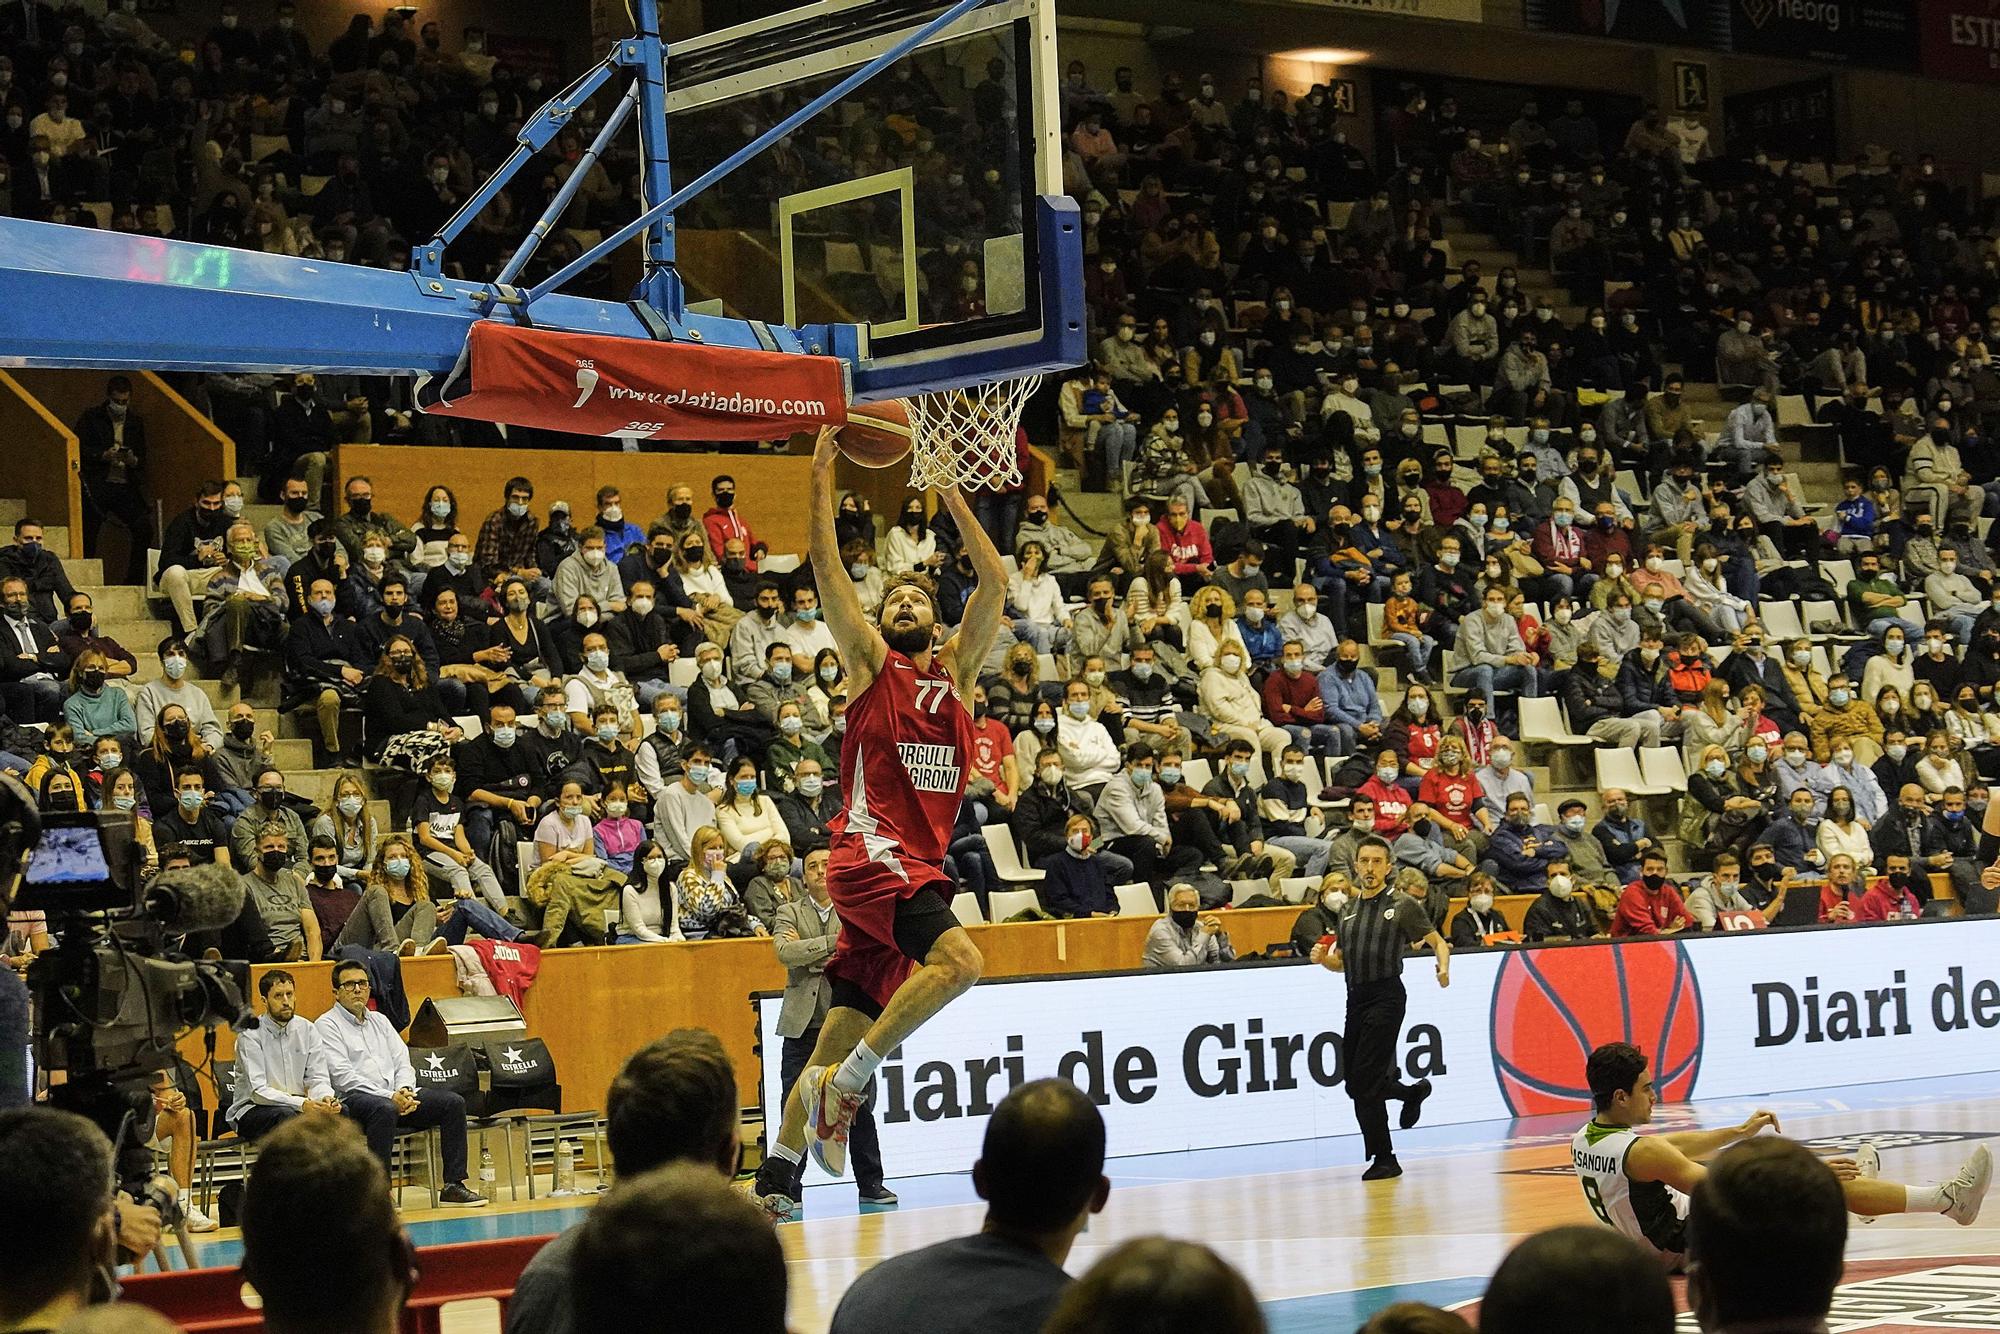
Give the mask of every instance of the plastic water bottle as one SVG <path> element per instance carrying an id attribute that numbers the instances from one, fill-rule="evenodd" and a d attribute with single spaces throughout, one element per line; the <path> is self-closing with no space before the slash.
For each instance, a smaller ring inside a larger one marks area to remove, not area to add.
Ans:
<path id="1" fill-rule="evenodd" d="M 480 1156 L 479 1179 L 483 1185 L 492 1186 L 496 1181 L 497 1176 L 495 1161 L 490 1146 L 482 1134 Z"/>
<path id="2" fill-rule="evenodd" d="M 577 1193 L 575 1182 L 575 1167 L 577 1156 L 577 1148 L 572 1140 L 565 1138 L 558 1141 L 555 1155 L 553 1196 L 569 1196 Z"/>

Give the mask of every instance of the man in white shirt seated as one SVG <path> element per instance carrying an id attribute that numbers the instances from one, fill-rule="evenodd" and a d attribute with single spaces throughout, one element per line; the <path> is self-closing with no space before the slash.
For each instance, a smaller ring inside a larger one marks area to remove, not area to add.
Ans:
<path id="1" fill-rule="evenodd" d="M 465 1184 L 467 1160 L 466 1115 L 463 1098 L 455 1092 L 429 1087 L 419 1089 L 406 1044 L 385 1016 L 368 1008 L 370 985 L 366 968 L 357 962 L 342 961 L 333 970 L 335 1005 L 316 1021 L 329 1081 L 346 1115 L 360 1124 L 374 1154 L 388 1167 L 397 1130 L 438 1128 L 443 1158 L 441 1204 L 450 1207 L 482 1207 L 488 1201 Z"/>
<path id="2" fill-rule="evenodd" d="M 339 1114 L 343 1110 L 329 1080 L 321 1040 L 314 1023 L 296 1017 L 296 980 L 286 970 L 274 969 L 263 974 L 257 983 L 267 1009 L 254 1028 L 247 1028 L 237 1036 L 232 1102 L 226 1116 L 240 1138 L 252 1142 L 300 1113 Z"/>

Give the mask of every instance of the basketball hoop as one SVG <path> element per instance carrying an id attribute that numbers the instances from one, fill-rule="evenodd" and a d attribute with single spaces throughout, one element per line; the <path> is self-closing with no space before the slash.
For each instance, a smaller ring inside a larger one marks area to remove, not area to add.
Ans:
<path id="1" fill-rule="evenodd" d="M 1023 408 L 1043 377 L 1035 375 L 912 395 L 905 399 L 911 430 L 910 483 L 913 488 L 1004 489 L 1020 483 L 1016 435 Z"/>

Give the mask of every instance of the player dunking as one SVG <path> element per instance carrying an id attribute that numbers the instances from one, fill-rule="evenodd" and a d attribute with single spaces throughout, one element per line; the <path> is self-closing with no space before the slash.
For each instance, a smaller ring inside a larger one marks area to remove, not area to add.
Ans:
<path id="1" fill-rule="evenodd" d="M 979 979 L 983 958 L 947 905 L 956 888 L 941 868 L 964 793 L 974 732 L 964 697 L 999 633 L 1008 577 L 1000 555 L 956 487 L 938 492 L 971 557 L 978 578 L 956 634 L 940 644 L 935 587 L 923 575 L 897 575 L 887 582 L 877 623 L 870 624 L 842 564 L 836 532 L 833 474 L 838 452 L 835 429 L 819 433 L 812 469 L 810 547 L 830 631 L 848 672 L 850 693 L 841 756 L 843 807 L 833 820 L 828 886 L 841 923 L 836 950 L 824 969 L 834 991 L 811 1061 L 787 1099 L 781 1128 L 757 1177 L 755 1191 L 773 1215 L 791 1215 L 801 1197 L 804 1151 L 835 1177 L 844 1173 L 846 1133 L 882 1058 Z"/>
<path id="2" fill-rule="evenodd" d="M 1773 1113 L 1759 1110 L 1741 1124 L 1717 1129 L 1641 1136 L 1635 1128 L 1649 1123 L 1658 1100 L 1645 1055 L 1628 1043 L 1613 1043 L 1598 1047 L 1587 1060 L 1586 1075 L 1596 1115 L 1572 1140 L 1573 1165 L 1592 1211 L 1602 1221 L 1655 1251 L 1670 1268 L 1679 1271 L 1685 1258 L 1688 1196 L 1707 1173 L 1702 1161 L 1738 1141 L 1779 1126 Z M 1953 1179 L 1932 1187 L 1908 1186 L 1879 1179 L 1880 1156 L 1874 1145 L 1864 1142 L 1853 1157 L 1827 1160 L 1841 1182 L 1848 1209 L 1865 1220 L 1896 1213 L 1939 1213 L 1964 1226 L 1976 1221 L 1990 1182 L 1993 1162 L 1985 1145 L 1975 1148 Z"/>

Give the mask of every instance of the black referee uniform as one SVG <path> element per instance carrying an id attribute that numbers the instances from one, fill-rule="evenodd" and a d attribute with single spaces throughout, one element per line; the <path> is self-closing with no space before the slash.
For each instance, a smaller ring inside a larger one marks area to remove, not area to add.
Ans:
<path id="1" fill-rule="evenodd" d="M 1408 1001 L 1401 973 L 1409 947 L 1435 930 L 1422 905 L 1403 894 L 1387 889 L 1370 897 L 1354 897 L 1339 916 L 1337 934 L 1347 986 L 1347 1008 L 1344 1035 L 1345 1082 L 1363 1138 L 1364 1151 L 1378 1168 L 1395 1163 L 1386 1106 L 1390 1099 L 1407 1103 L 1428 1093 L 1428 1084 L 1410 1085 L 1399 1080 L 1396 1052 Z"/>

